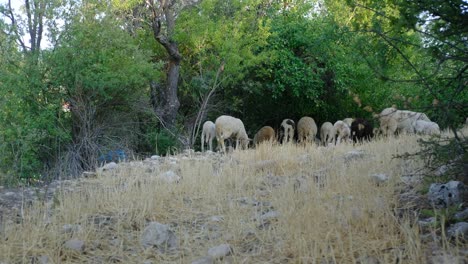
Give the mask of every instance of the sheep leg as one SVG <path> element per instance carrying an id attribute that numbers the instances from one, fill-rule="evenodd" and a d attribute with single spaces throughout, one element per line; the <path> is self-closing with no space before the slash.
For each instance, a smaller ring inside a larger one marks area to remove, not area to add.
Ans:
<path id="1" fill-rule="evenodd" d="M 201 151 L 204 152 L 204 143 L 205 145 L 204 138 L 205 136 L 203 132 L 202 131 L 201 140 Z"/>
<path id="2" fill-rule="evenodd" d="M 209 139 L 209 148 L 211 152 L 212 150 L 212 145 L 213 139 L 211 139 L 213 138 Z"/>
<path id="3" fill-rule="evenodd" d="M 220 148 L 221 152 L 226 153 L 225 145 L 224 143 L 224 139 L 217 138 L 218 144 Z"/>

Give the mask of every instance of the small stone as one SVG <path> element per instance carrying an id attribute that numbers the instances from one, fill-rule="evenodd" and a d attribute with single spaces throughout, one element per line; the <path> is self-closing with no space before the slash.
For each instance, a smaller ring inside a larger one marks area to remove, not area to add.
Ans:
<path id="1" fill-rule="evenodd" d="M 121 240 L 117 238 L 113 239 L 108 242 L 113 246 L 117 247 L 121 245 Z"/>
<path id="2" fill-rule="evenodd" d="M 377 185 L 380 185 L 385 183 L 388 182 L 389 178 L 386 174 L 375 174 L 371 175 L 371 178 L 373 182 Z"/>
<path id="3" fill-rule="evenodd" d="M 346 162 L 350 162 L 355 160 L 362 159 L 365 155 L 363 151 L 359 150 L 352 150 L 348 152 L 343 156 L 344 161 Z"/>
<path id="4" fill-rule="evenodd" d="M 145 248 L 152 247 L 156 247 L 163 252 L 167 250 L 173 250 L 178 248 L 178 242 L 176 237 L 174 233 L 170 230 L 169 226 L 156 222 L 151 222 L 143 231 L 140 240 L 141 245 Z"/>
<path id="5" fill-rule="evenodd" d="M 223 221 L 224 217 L 223 219 L 223 216 L 212 216 L 211 218 L 210 216 L 210 221 L 215 222 L 219 222 Z"/>
<path id="6" fill-rule="evenodd" d="M 62 232 L 65 233 L 80 232 L 82 229 L 80 225 L 66 224 L 62 226 Z"/>
<path id="7" fill-rule="evenodd" d="M 423 227 L 430 226 L 436 223 L 436 218 L 434 217 L 429 217 L 431 218 L 422 219 L 418 221 L 418 224 Z"/>
<path id="8" fill-rule="evenodd" d="M 85 245 L 84 241 L 75 239 L 71 239 L 64 243 L 65 248 L 75 251 L 83 252 L 84 251 Z"/>
<path id="9" fill-rule="evenodd" d="M 172 183 L 176 182 L 176 183 L 180 181 L 180 176 L 175 173 L 174 171 L 170 170 L 165 172 L 161 174 L 160 174 L 158 178 L 168 183 Z"/>
<path id="10" fill-rule="evenodd" d="M 221 245 L 211 248 L 208 251 L 208 255 L 215 259 L 217 259 L 230 255 L 232 250 L 230 245 L 228 244 L 221 244 Z"/>
<path id="11" fill-rule="evenodd" d="M 38 262 L 41 264 L 48 264 L 49 262 L 49 257 L 44 255 L 43 255 L 38 258 Z"/>
<path id="12" fill-rule="evenodd" d="M 82 176 L 85 178 L 94 178 L 98 175 L 94 172 L 92 172 L 86 171 L 82 173 Z"/>
<path id="13" fill-rule="evenodd" d="M 465 210 L 455 213 L 454 218 L 457 220 L 461 221 L 466 220 L 468 220 L 468 208 L 465 209 Z"/>
<path id="14" fill-rule="evenodd" d="M 269 220 L 276 219 L 280 216 L 280 213 L 277 211 L 272 211 L 268 212 L 260 216 L 260 220 L 263 221 Z"/>
<path id="15" fill-rule="evenodd" d="M 428 264 L 437 264 L 444 263 L 457 264 L 461 264 L 466 263 L 463 258 L 463 257 L 458 256 L 454 256 L 450 254 L 445 254 L 443 255 L 438 255 L 429 257 L 428 262 Z"/>
<path id="16" fill-rule="evenodd" d="M 112 162 L 105 164 L 102 168 L 103 171 L 112 170 L 116 169 L 118 166 L 115 162 Z"/>
<path id="17" fill-rule="evenodd" d="M 190 263 L 192 264 L 212 264 L 214 263 L 214 259 L 210 256 L 206 256 L 195 260 Z"/>
<path id="18" fill-rule="evenodd" d="M 159 160 L 160 158 L 160 156 L 158 155 L 152 155 L 150 159 L 153 160 Z"/>
<path id="19" fill-rule="evenodd" d="M 447 235 L 452 238 L 457 238 L 455 237 L 461 238 L 468 239 L 468 222 L 458 222 L 458 223 L 451 225 L 447 230 Z"/>
<path id="20" fill-rule="evenodd" d="M 429 201 L 437 208 L 445 208 L 450 206 L 459 204 L 463 202 L 467 193 L 466 189 L 463 183 L 459 181 L 451 181 L 445 184 L 435 183 L 430 185 L 428 196 Z"/>

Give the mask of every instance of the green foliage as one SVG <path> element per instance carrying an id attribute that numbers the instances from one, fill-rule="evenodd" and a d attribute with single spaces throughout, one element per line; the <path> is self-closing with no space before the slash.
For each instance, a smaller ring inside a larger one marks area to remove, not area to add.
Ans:
<path id="1" fill-rule="evenodd" d="M 14 179 L 43 177 L 69 149 L 73 149 L 72 144 L 90 147 L 92 143 L 97 147 L 109 141 L 109 136 L 119 134 L 111 129 L 132 130 L 124 126 L 132 126 L 131 116 L 140 110 L 134 110 L 134 106 L 146 94 L 149 80 L 154 75 L 154 66 L 150 61 L 149 54 L 137 46 L 134 39 L 122 30 L 121 22 L 102 6 L 88 3 L 80 7 L 82 12 L 70 13 L 65 30 L 61 34 L 53 50 L 45 50 L 38 53 L 21 54 L 9 51 L 2 51 L 9 63 L 1 67 L 0 82 L 1 108 L 4 114 L 1 118 L 0 134 L 1 138 L 0 150 L 2 154 L 0 165 L 6 174 Z M 71 102 L 71 112 L 62 112 L 62 105 L 66 102 Z M 96 151 L 89 149 L 85 157 L 92 158 L 88 153 Z M 120 138 L 122 144 L 127 141 Z M 119 115 L 120 119 L 112 118 Z"/>
<path id="2" fill-rule="evenodd" d="M 442 225 L 447 226 L 449 225 L 457 222 L 467 220 L 465 219 L 455 219 L 455 214 L 460 211 L 460 210 L 459 206 L 455 205 L 454 205 L 447 208 L 439 209 L 422 209 L 420 212 L 420 217 L 423 218 L 435 217 L 435 220 L 431 227 L 436 228 L 440 227 Z"/>

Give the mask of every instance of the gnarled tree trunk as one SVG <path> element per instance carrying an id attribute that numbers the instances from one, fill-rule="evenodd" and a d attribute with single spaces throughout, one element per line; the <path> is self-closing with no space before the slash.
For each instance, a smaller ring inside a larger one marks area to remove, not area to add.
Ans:
<path id="1" fill-rule="evenodd" d="M 175 8 L 176 0 L 158 0 L 160 1 L 149 0 L 148 2 L 152 13 L 151 22 L 155 40 L 162 45 L 167 52 L 168 56 L 168 60 L 166 66 L 166 78 L 163 83 L 151 82 L 151 101 L 155 111 L 165 127 L 171 130 L 175 127 L 176 118 L 180 105 L 177 94 L 178 88 L 178 83 L 180 68 L 180 64 L 182 57 L 178 49 L 177 43 L 171 39 L 175 24 Z M 161 27 L 161 21 L 165 21 L 165 26 Z M 164 32 L 161 31 L 163 27 Z"/>

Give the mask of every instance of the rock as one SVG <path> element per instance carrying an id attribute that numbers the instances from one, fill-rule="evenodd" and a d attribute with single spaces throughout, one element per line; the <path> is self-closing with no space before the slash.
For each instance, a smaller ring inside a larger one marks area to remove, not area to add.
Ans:
<path id="1" fill-rule="evenodd" d="M 277 211 L 272 211 L 268 212 L 260 216 L 260 220 L 263 221 L 269 220 L 276 219 L 280 216 L 280 213 Z"/>
<path id="2" fill-rule="evenodd" d="M 352 150 L 344 154 L 343 158 L 345 162 L 349 162 L 360 159 L 364 158 L 365 155 L 363 151 L 359 150 Z"/>
<path id="3" fill-rule="evenodd" d="M 221 244 L 221 245 L 211 248 L 208 251 L 208 255 L 215 259 L 217 259 L 230 255 L 232 250 L 230 245 L 228 244 Z"/>
<path id="4" fill-rule="evenodd" d="M 50 263 L 49 258 L 48 256 L 43 255 L 38 258 L 38 263 L 42 264 L 46 264 Z"/>
<path id="5" fill-rule="evenodd" d="M 89 217 L 88 218 L 88 222 L 98 226 L 100 228 L 101 228 L 105 226 L 109 226 L 114 224 L 118 221 L 117 220 L 115 217 L 106 215 L 94 215 Z"/>
<path id="6" fill-rule="evenodd" d="M 85 247 L 85 245 L 84 241 L 76 239 L 72 239 L 65 242 L 64 247 L 70 250 L 81 252 L 83 252 Z"/>
<path id="7" fill-rule="evenodd" d="M 389 178 L 386 174 L 374 174 L 370 176 L 372 181 L 377 185 L 380 185 L 385 183 L 388 182 Z"/>
<path id="8" fill-rule="evenodd" d="M 468 239 L 468 222 L 458 222 L 458 223 L 451 225 L 447 230 L 447 235 L 452 238 L 457 238 L 455 237 L 461 238 Z"/>
<path id="9" fill-rule="evenodd" d="M 435 174 L 437 176 L 442 176 L 447 173 L 450 169 L 450 167 L 446 165 L 442 165 L 442 166 L 436 169 Z"/>
<path id="10" fill-rule="evenodd" d="M 143 231 L 140 240 L 141 245 L 145 248 L 154 247 L 158 248 L 162 252 L 166 252 L 166 250 L 172 251 L 178 249 L 178 243 L 177 239 L 175 235 L 168 225 L 165 225 L 158 222 L 150 222 L 147 227 Z"/>
<path id="11" fill-rule="evenodd" d="M 95 178 L 97 176 L 96 172 L 92 172 L 86 171 L 82 173 L 82 177 L 87 178 Z"/>
<path id="12" fill-rule="evenodd" d="M 177 175 L 174 171 L 170 170 L 159 175 L 158 178 L 165 182 L 169 183 L 173 183 L 176 182 L 176 183 L 180 181 L 180 176 Z"/>
<path id="13" fill-rule="evenodd" d="M 116 168 L 118 167 L 117 163 L 113 162 L 111 162 L 106 164 L 102 167 L 103 172 L 104 171 L 117 169 Z"/>
<path id="14" fill-rule="evenodd" d="M 62 233 L 69 233 L 76 232 L 80 232 L 82 229 L 80 225 L 66 224 L 62 226 Z"/>
<path id="15" fill-rule="evenodd" d="M 465 209 L 465 210 L 458 212 L 454 214 L 454 218 L 459 221 L 468 220 L 468 208 Z"/>
<path id="16" fill-rule="evenodd" d="M 422 219 L 418 221 L 419 226 L 424 227 L 426 227 L 434 225 L 436 222 L 436 217 L 429 217 L 431 218 Z"/>
<path id="17" fill-rule="evenodd" d="M 429 200 L 435 207 L 440 208 L 445 208 L 449 206 L 458 204 L 462 203 L 466 194 L 466 189 L 463 183 L 459 181 L 451 181 L 445 184 L 435 183 L 430 185 L 428 196 Z"/>
<path id="18" fill-rule="evenodd" d="M 214 263 L 214 259 L 210 256 L 207 256 L 200 258 L 193 261 L 191 264 L 212 264 Z"/>
<path id="19" fill-rule="evenodd" d="M 160 158 L 160 156 L 158 155 L 152 155 L 150 159 L 153 160 L 159 160 Z"/>
<path id="20" fill-rule="evenodd" d="M 210 221 L 215 222 L 221 222 L 225 219 L 224 218 L 223 216 L 212 216 L 211 218 L 210 216 Z"/>
<path id="21" fill-rule="evenodd" d="M 458 264 L 462 264 L 466 263 L 464 260 L 464 258 L 459 256 L 454 256 L 450 254 L 443 254 L 445 255 L 430 256 L 428 259 L 428 264 L 439 264 L 443 263 Z"/>

